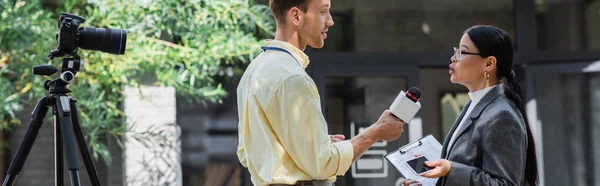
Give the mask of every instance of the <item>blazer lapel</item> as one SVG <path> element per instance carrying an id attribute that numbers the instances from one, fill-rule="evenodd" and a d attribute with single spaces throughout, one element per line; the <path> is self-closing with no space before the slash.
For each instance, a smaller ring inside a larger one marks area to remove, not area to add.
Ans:
<path id="1" fill-rule="evenodd" d="M 470 99 L 465 106 L 463 108 L 460 114 L 455 121 L 451 129 L 447 135 L 444 141 L 443 147 L 442 149 L 441 158 L 446 158 L 446 154 L 448 146 L 447 146 L 453 133 L 454 133 L 460 122 L 466 113 L 467 110 L 471 103 Z"/>
<path id="2" fill-rule="evenodd" d="M 447 154 L 448 144 L 453 134 L 460 123 L 459 123 L 465 115 L 467 110 L 472 102 L 469 100 L 465 106 L 463 108 L 460 114 L 455 121 L 451 129 L 448 133 L 444 141 L 444 142 L 441 154 L 441 158 L 446 159 L 448 159 Z M 436 184 L 436 186 L 444 186 L 446 181 L 447 176 L 443 176 L 445 177 L 441 177 Z"/>
<path id="3" fill-rule="evenodd" d="M 499 97 L 504 94 L 504 89 L 503 91 L 502 85 L 498 85 L 487 93 L 482 99 L 473 109 L 469 115 L 464 117 L 468 117 L 463 125 L 457 132 L 458 132 L 454 144 L 450 147 L 447 148 L 451 149 L 447 152 L 451 152 L 454 145 L 458 139 L 473 123 L 481 114 L 482 112 L 491 102 Z M 462 118 L 458 118 L 456 122 L 461 122 Z M 468 108 L 466 105 L 464 111 L 465 111 L 465 113 Z M 450 132 L 448 136 L 452 136 Z M 449 141 L 448 137 L 445 141 Z M 459 124 L 455 123 L 455 126 Z M 445 142 L 445 145 L 447 145 L 447 142 Z M 448 157 L 443 156 L 446 158 Z M 468 102 L 471 103 L 471 101 Z"/>

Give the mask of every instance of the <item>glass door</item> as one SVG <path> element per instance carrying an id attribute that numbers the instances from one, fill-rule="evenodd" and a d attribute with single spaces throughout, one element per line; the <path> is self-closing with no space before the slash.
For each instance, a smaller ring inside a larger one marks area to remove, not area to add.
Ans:
<path id="1" fill-rule="evenodd" d="M 312 70 L 312 74 L 319 89 L 323 108 L 324 115 L 328 122 L 330 134 L 344 134 L 348 140 L 355 136 L 367 127 L 376 122 L 384 110 L 388 108 L 401 91 L 405 91 L 412 86 L 417 86 L 418 70 L 416 65 L 382 61 L 374 62 L 358 62 L 347 61 L 338 63 L 333 62 L 315 65 Z M 397 140 L 392 142 L 379 141 L 375 144 L 354 163 L 344 176 L 338 178 L 335 184 L 339 186 L 386 185 L 401 185 L 402 176 L 391 163 L 384 159 L 384 155 L 408 143 L 409 139 L 409 127 L 405 126 L 403 135 Z"/>

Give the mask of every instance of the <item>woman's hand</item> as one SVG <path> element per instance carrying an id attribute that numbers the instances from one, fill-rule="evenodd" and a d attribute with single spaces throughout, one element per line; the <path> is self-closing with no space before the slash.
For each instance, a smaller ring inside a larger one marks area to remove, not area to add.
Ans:
<path id="1" fill-rule="evenodd" d="M 446 176 L 448 175 L 451 167 L 451 162 L 445 159 L 439 159 L 441 160 L 427 161 L 425 162 L 425 166 L 426 165 L 429 167 L 435 167 L 435 168 L 427 172 L 422 174 L 421 176 L 429 178 L 437 178 L 441 177 Z"/>
<path id="2" fill-rule="evenodd" d="M 337 135 L 330 135 L 331 143 L 340 142 L 338 141 L 343 141 L 345 138 L 345 136 L 340 134 L 335 134 Z"/>
<path id="3" fill-rule="evenodd" d="M 403 186 L 420 186 L 423 185 L 419 182 L 415 180 L 410 179 L 406 179 L 402 181 Z"/>

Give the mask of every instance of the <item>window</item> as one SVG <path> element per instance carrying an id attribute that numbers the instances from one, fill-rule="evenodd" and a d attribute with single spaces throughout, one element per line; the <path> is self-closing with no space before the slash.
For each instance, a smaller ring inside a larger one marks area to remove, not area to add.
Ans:
<path id="1" fill-rule="evenodd" d="M 462 110 L 470 99 L 467 93 L 462 92 L 460 93 L 446 93 L 441 97 L 440 102 L 442 119 L 442 128 L 443 134 L 442 132 L 443 137 L 438 140 L 442 141 L 445 139 L 456 120 L 460 115 Z"/>
<path id="2" fill-rule="evenodd" d="M 448 1 L 444 0 L 423 0 L 419 1 L 391 0 L 370 1 L 366 0 L 356 0 L 347 2 L 333 2 L 332 11 L 335 24 L 330 30 L 324 49 L 330 49 L 328 45 L 341 46 L 337 51 L 387 51 L 430 52 L 452 52 L 452 47 L 458 44 L 464 30 L 476 24 L 488 24 L 497 26 L 505 30 L 514 37 L 513 0 L 482 1 L 476 0 Z M 345 15 L 344 17 L 335 17 L 336 14 Z"/>
<path id="3" fill-rule="evenodd" d="M 600 50 L 600 21 L 600 0 L 581 1 L 559 0 L 536 0 L 536 17 L 537 21 L 538 45 L 539 49 L 544 51 L 596 51 Z"/>

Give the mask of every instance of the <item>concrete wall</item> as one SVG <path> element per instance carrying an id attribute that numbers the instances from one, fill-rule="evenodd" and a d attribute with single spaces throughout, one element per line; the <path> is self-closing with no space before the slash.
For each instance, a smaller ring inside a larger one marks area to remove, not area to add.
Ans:
<path id="1" fill-rule="evenodd" d="M 131 129 L 125 138 L 124 161 L 126 185 L 133 186 L 158 185 L 171 186 L 182 186 L 180 131 L 176 121 L 176 106 L 175 89 L 172 87 L 157 87 L 149 86 L 139 89 L 130 87 L 126 87 L 124 91 L 125 98 L 124 107 L 124 111 L 127 118 L 127 122 Z M 152 135 L 144 134 L 148 132 L 154 133 Z"/>

